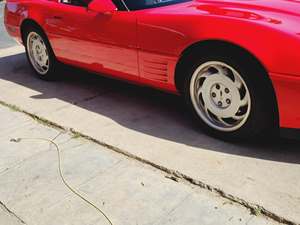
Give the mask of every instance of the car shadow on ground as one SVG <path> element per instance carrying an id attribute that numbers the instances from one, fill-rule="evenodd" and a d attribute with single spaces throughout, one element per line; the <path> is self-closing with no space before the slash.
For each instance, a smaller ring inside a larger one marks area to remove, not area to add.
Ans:
<path id="1" fill-rule="evenodd" d="M 61 75 L 59 80 L 55 82 L 47 82 L 37 79 L 28 64 L 24 53 L 0 58 L 0 79 L 12 82 L 34 90 L 41 93 L 30 97 L 37 99 L 47 99 L 54 98 L 77 105 L 77 106 L 109 118 L 122 126 L 135 131 L 170 141 L 196 147 L 201 151 L 203 149 L 237 155 L 281 162 L 300 164 L 300 142 L 281 139 L 274 141 L 246 143 L 226 143 L 208 136 L 203 133 L 190 117 L 180 97 L 147 88 L 140 87 L 119 81 L 67 67 Z M 78 100 L 78 95 L 83 92 L 91 94 L 87 98 Z M 109 107 L 102 102 L 109 103 Z"/>

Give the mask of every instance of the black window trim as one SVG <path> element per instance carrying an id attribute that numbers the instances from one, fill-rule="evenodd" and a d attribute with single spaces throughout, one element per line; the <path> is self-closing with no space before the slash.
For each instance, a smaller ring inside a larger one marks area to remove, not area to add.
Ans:
<path id="1" fill-rule="evenodd" d="M 135 9 L 130 9 L 126 4 L 124 0 L 118 0 L 121 1 L 123 5 L 124 5 L 128 12 L 129 11 L 135 11 L 149 9 L 153 8 L 157 8 L 165 6 L 169 6 L 168 5 L 167 1 L 165 4 L 159 4 L 159 5 L 147 8 Z M 193 0 L 182 0 L 182 2 L 178 2 L 178 3 L 182 3 L 191 1 Z"/>

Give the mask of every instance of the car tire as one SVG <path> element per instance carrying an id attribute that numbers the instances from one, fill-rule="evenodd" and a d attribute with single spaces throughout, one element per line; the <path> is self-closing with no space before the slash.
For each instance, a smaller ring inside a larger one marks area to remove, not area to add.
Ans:
<path id="1" fill-rule="evenodd" d="M 255 137 L 260 138 L 272 137 L 276 130 L 276 101 L 274 101 L 273 88 L 269 81 L 266 72 L 258 64 L 246 57 L 240 57 L 224 55 L 223 50 L 203 57 L 196 57 L 190 58 L 192 64 L 188 70 L 188 75 L 185 79 L 183 93 L 186 102 L 190 110 L 202 129 L 209 134 L 227 141 L 250 140 Z"/>
<path id="2" fill-rule="evenodd" d="M 27 58 L 31 66 L 35 73 L 40 79 L 49 81 L 54 80 L 57 78 L 58 63 L 49 42 L 47 37 L 44 33 L 39 27 L 35 26 L 31 26 L 26 28 L 23 35 L 23 39 L 26 51 Z"/>

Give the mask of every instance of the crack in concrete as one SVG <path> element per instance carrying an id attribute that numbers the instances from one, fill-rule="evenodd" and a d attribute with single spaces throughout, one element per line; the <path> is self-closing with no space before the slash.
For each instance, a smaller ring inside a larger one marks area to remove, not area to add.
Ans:
<path id="1" fill-rule="evenodd" d="M 19 222 L 26 225 L 27 223 L 19 216 L 8 208 L 4 203 L 0 201 L 0 207 L 1 207 L 8 213 L 12 216 L 16 218 Z"/>
<path id="2" fill-rule="evenodd" d="M 44 150 L 43 150 L 37 153 L 34 153 L 34 154 L 24 158 L 24 159 L 21 160 L 15 163 L 14 163 L 11 165 L 0 171 L 0 177 L 4 175 L 10 171 L 10 170 L 20 167 L 18 166 L 22 166 L 24 163 L 25 162 L 29 161 L 45 153 L 50 152 L 50 150 L 48 149 Z"/>
<path id="3" fill-rule="evenodd" d="M 76 105 L 82 102 L 84 102 L 89 101 L 101 96 L 107 94 L 105 93 L 109 93 L 110 92 L 106 92 L 104 93 L 98 94 L 93 96 L 87 97 L 80 101 L 75 103 Z"/>
<path id="4" fill-rule="evenodd" d="M 50 126 L 56 129 L 59 129 L 67 132 L 68 131 L 74 135 L 80 135 L 80 137 L 84 138 L 102 146 L 108 149 L 140 162 L 147 165 L 151 166 L 172 176 L 176 177 L 178 181 L 204 189 L 205 189 L 220 196 L 246 208 L 254 215 L 257 215 L 257 212 L 277 222 L 282 223 L 288 225 L 300 225 L 300 224 L 289 220 L 272 212 L 257 204 L 251 203 L 244 200 L 240 198 L 224 192 L 222 189 L 212 186 L 201 181 L 197 180 L 182 173 L 178 171 L 172 170 L 160 165 L 158 165 L 148 160 L 142 158 L 119 148 L 98 140 L 94 138 L 77 131 L 72 128 L 68 128 L 64 127 L 46 119 L 25 111 L 17 107 L 17 106 L 6 103 L 0 100 L 0 104 L 7 107 L 12 108 L 13 110 L 21 112 L 29 116 L 38 122 L 42 124 Z"/>
<path id="5" fill-rule="evenodd" d="M 105 91 L 101 93 L 100 93 L 87 97 L 83 98 L 83 99 L 72 103 L 73 105 L 77 105 L 84 102 L 90 101 L 99 97 L 103 96 L 107 94 L 112 93 L 112 91 Z"/>

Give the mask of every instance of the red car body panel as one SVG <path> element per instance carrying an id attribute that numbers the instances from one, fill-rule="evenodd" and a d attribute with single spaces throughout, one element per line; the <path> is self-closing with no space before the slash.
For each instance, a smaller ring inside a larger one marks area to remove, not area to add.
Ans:
<path id="1" fill-rule="evenodd" d="M 274 87 L 279 110 L 280 126 L 286 128 L 300 128 L 300 21 L 300 2 L 292 0 L 259 0 L 255 1 L 247 0 L 217 0 L 213 1 L 205 0 L 197 0 L 156 8 L 133 11 L 111 11 L 107 13 L 100 13 L 81 7 L 62 4 L 55 0 L 8 0 L 6 4 L 5 17 L 5 22 L 8 32 L 17 39 L 21 40 L 20 28 L 24 20 L 29 19 L 33 20 L 41 26 L 47 35 L 56 56 L 60 61 L 93 71 L 108 74 L 113 77 L 126 80 L 143 85 L 147 85 L 177 94 L 175 75 L 176 66 L 184 51 L 195 44 L 211 40 L 220 41 L 240 46 L 254 56 L 265 68 L 269 75 Z M 115 7 L 110 0 L 92 0 L 93 8 L 102 9 L 111 9 Z"/>

